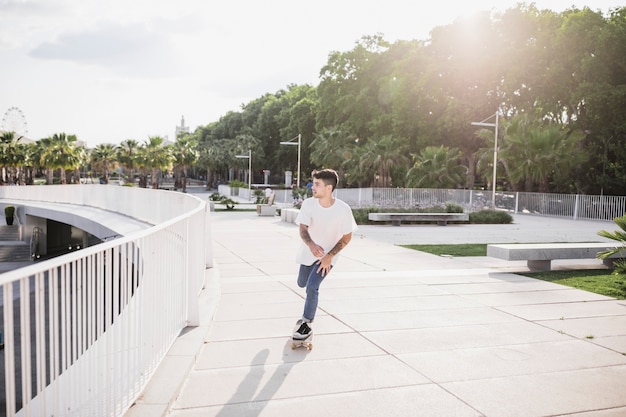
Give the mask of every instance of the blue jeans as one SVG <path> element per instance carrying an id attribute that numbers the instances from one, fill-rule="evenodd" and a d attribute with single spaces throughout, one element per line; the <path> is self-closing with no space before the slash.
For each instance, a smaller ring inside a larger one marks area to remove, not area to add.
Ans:
<path id="1" fill-rule="evenodd" d="M 306 299 L 304 307 L 303 318 L 311 322 L 314 320 L 318 304 L 318 300 L 319 288 L 323 280 L 328 274 L 324 276 L 317 272 L 319 266 L 319 262 L 316 262 L 309 266 L 305 265 L 300 265 L 300 268 L 297 281 L 299 287 L 303 288 L 306 287 Z"/>

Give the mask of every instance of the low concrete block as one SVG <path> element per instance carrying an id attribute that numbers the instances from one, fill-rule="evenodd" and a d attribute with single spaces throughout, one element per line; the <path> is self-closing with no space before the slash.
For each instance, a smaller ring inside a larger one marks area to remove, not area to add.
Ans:
<path id="1" fill-rule="evenodd" d="M 603 242 L 593 242 L 591 243 L 547 243 L 525 244 L 491 244 L 487 246 L 487 256 L 513 261 L 526 260 L 528 268 L 533 271 L 549 271 L 551 268 L 551 261 L 557 259 L 590 259 L 597 258 L 597 253 L 618 247 L 614 244 Z M 611 259 L 621 258 L 621 254 L 612 255 Z M 612 260 L 606 260 L 605 264 L 611 264 Z"/>
<path id="2" fill-rule="evenodd" d="M 402 221 L 436 221 L 438 225 L 445 226 L 448 221 L 469 221 L 469 214 L 463 213 L 368 213 L 368 219 L 372 221 L 391 221 L 394 226 L 400 226 Z"/>
<path id="3" fill-rule="evenodd" d="M 282 210 L 281 208 L 281 221 L 291 223 L 295 223 L 295 220 L 299 212 L 299 209 L 291 208 L 292 209 L 287 209 L 283 208 Z"/>
<path id="4" fill-rule="evenodd" d="M 257 214 L 260 216 L 275 216 L 276 214 L 276 206 L 267 204 L 257 204 L 256 211 L 257 209 Z"/>

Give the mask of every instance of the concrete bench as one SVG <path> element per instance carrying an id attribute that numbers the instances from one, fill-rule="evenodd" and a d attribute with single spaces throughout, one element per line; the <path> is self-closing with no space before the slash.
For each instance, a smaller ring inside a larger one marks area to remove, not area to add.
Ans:
<path id="1" fill-rule="evenodd" d="M 275 195 L 273 192 L 268 196 L 267 203 L 265 204 L 257 204 L 256 209 L 258 215 L 261 216 L 275 216 L 276 214 L 276 207 L 274 204 L 275 199 Z"/>
<path id="2" fill-rule="evenodd" d="M 615 248 L 618 245 L 610 243 L 539 243 L 527 244 L 522 243 L 518 244 L 491 244 L 487 245 L 487 256 L 511 261 L 526 260 L 528 268 L 532 271 L 550 271 L 551 267 L 551 261 L 557 259 L 588 259 L 597 258 L 597 253 Z M 616 254 L 610 258 L 603 261 L 605 265 L 612 266 L 612 259 L 621 258 L 620 254 Z"/>
<path id="3" fill-rule="evenodd" d="M 289 223 L 295 223 L 296 218 L 299 213 L 299 209 L 293 208 L 284 208 L 282 209 L 281 210 L 281 221 Z"/>
<path id="4" fill-rule="evenodd" d="M 446 226 L 448 221 L 469 221 L 469 214 L 463 213 L 368 213 L 368 219 L 375 222 L 386 221 L 391 221 L 394 226 L 400 226 L 402 221 L 436 221 L 439 226 Z"/>

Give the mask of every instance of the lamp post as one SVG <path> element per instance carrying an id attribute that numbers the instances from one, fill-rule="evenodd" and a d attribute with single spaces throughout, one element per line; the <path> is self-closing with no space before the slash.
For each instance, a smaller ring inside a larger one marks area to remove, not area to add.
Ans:
<path id="1" fill-rule="evenodd" d="M 297 164 L 298 168 L 297 175 L 297 187 L 300 187 L 300 183 L 301 161 L 301 134 L 298 134 L 298 136 L 293 138 L 288 141 L 281 141 L 280 144 L 283 145 L 297 145 L 298 147 L 298 153 Z M 297 139 L 297 142 L 294 142 L 295 139 Z"/>
<path id="2" fill-rule="evenodd" d="M 248 159 L 248 184 L 249 198 L 251 201 L 251 194 L 252 174 L 251 170 L 252 164 L 252 157 L 251 150 L 249 150 L 247 155 L 235 155 L 236 158 L 243 159 Z"/>
<path id="3" fill-rule="evenodd" d="M 475 126 L 490 127 L 495 127 L 494 142 L 493 170 L 492 189 L 493 187 L 492 196 L 492 208 L 496 209 L 495 208 L 496 179 L 497 167 L 498 138 L 498 135 L 499 109 L 495 114 L 480 122 L 471 122 L 471 125 Z M 487 120 L 495 116 L 495 123 L 486 123 Z"/>

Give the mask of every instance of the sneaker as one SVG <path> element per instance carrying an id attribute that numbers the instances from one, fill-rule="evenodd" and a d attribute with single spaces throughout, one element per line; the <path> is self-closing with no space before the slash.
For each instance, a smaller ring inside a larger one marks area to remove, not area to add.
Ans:
<path id="1" fill-rule="evenodd" d="M 312 332 L 312 328 L 311 328 L 309 323 L 299 320 L 296 325 L 300 325 L 297 330 L 293 333 L 293 339 L 299 340 L 303 340 L 308 338 L 311 334 Z"/>

